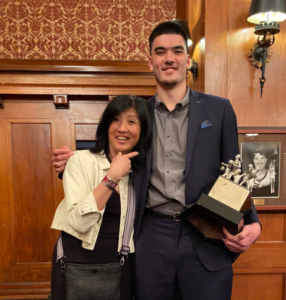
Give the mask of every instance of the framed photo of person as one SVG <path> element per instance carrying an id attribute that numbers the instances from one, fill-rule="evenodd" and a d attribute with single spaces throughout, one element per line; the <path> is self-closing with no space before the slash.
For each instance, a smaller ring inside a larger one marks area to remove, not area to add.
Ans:
<path id="1" fill-rule="evenodd" d="M 242 166 L 243 172 L 246 172 L 249 168 L 253 168 L 255 172 L 254 178 L 250 179 L 247 186 L 252 189 L 252 199 L 258 210 L 286 210 L 286 186 L 282 183 L 286 183 L 286 163 L 285 159 L 286 153 L 286 129 L 276 128 L 239 128 L 239 142 Z"/>

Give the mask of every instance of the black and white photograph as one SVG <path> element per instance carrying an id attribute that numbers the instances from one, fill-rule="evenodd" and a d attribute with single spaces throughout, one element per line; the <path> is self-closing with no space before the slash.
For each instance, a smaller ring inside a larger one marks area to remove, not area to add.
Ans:
<path id="1" fill-rule="evenodd" d="M 257 143 L 251 142 L 244 143 L 244 141 L 241 145 L 241 154 L 242 166 L 243 170 L 254 169 L 254 177 L 250 179 L 248 184 L 248 188 L 252 189 L 252 198 L 279 198 L 280 161 L 280 154 L 281 144 L 277 142 L 261 142 Z"/>

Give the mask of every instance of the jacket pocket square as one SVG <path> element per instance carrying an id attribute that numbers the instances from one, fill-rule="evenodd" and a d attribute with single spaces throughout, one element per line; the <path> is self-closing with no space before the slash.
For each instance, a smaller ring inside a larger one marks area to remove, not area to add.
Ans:
<path id="1" fill-rule="evenodd" d="M 210 127 L 213 125 L 208 121 L 204 121 L 201 125 L 202 130 L 204 128 Z"/>

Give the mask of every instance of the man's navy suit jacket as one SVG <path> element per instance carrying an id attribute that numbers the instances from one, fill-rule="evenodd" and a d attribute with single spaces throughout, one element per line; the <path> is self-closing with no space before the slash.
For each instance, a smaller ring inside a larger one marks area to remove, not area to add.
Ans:
<path id="1" fill-rule="evenodd" d="M 236 117 L 229 100 L 218 97 L 200 93 L 190 90 L 190 99 L 186 153 L 185 180 L 185 203 L 190 204 L 195 203 L 202 193 L 208 194 L 211 188 L 220 174 L 220 170 L 221 162 L 227 162 L 232 159 L 239 153 Z M 196 253 L 206 268 L 210 270 L 217 270 L 226 267 L 233 263 L 239 254 L 231 252 L 224 246 L 217 245 L 206 242 L 194 233 L 191 237 Z M 144 213 L 144 209 L 147 198 L 152 164 L 152 146 L 147 155 L 147 160 L 146 165 L 137 170 L 134 170 L 134 184 L 136 192 L 136 207 L 135 230 L 134 237 L 135 245 L 140 233 L 140 229 Z M 245 214 L 245 224 L 250 224 L 259 221 L 257 213 L 252 203 L 252 209 Z M 155 96 L 147 101 L 154 122 Z M 202 128 L 202 123 L 206 121 L 210 126 Z"/>

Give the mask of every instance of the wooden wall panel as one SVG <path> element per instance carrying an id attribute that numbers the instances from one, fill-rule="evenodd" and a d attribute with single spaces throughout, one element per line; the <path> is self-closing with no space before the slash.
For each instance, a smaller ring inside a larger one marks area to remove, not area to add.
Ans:
<path id="1" fill-rule="evenodd" d="M 0 165 L 0 187 L 5 193 L 1 200 L 0 213 L 4 226 L 0 227 L 0 232 L 4 247 L 0 247 L 0 256 L 7 258 L 0 263 L 0 299 L 32 298 L 41 297 L 49 292 L 50 264 L 44 262 L 48 254 L 44 254 L 39 258 L 32 258 L 32 265 L 25 264 L 31 257 L 20 254 L 19 263 L 15 265 L 16 259 L 9 254 L 17 245 L 12 233 L 16 222 L 22 222 L 21 215 L 10 213 L 17 210 L 14 206 L 13 173 L 21 172 L 13 167 L 13 156 L 8 144 L 9 139 L 6 128 L 7 119 L 27 120 L 26 124 L 30 124 L 34 127 L 46 123 L 40 120 L 49 119 L 52 124 L 50 150 L 66 145 L 75 149 L 75 138 L 79 136 L 85 139 L 91 137 L 101 113 L 107 104 L 108 97 L 124 93 L 134 93 L 138 95 L 153 95 L 155 91 L 155 81 L 146 63 L 141 62 L 94 62 L 92 66 L 87 62 L 65 62 L 39 61 L 32 64 L 26 61 L 0 61 L 0 93 L 4 108 L 0 110 L 0 144 L 1 148 Z M 253 26 L 246 21 L 251 0 L 189 0 L 185 2 L 176 1 L 180 4 L 178 15 L 183 19 L 187 10 L 194 46 L 190 50 L 192 55 L 199 63 L 199 77 L 197 82 L 189 81 L 195 90 L 230 98 L 238 117 L 238 126 L 285 126 L 286 118 L 285 114 L 286 74 L 286 56 L 286 22 L 281 24 L 281 33 L 277 36 L 273 49 L 274 54 L 266 69 L 266 81 L 263 98 L 259 99 L 259 80 L 260 72 L 254 68 L 248 60 L 247 54 L 254 41 Z M 284 212 L 270 213 L 260 212 L 263 229 L 261 237 L 246 253 L 241 255 L 234 265 L 234 281 L 233 300 L 244 299 L 285 299 L 286 250 L 285 235 L 286 221 Z M 54 210 L 63 197 L 62 183 L 53 172 L 48 182 L 53 186 L 52 206 Z M 52 102 L 53 94 L 66 94 L 71 108 L 64 110 L 56 110 Z M 50 231 L 48 240 L 55 240 L 58 233 Z M 15 122 L 20 125 L 24 123 Z"/>
<path id="2" fill-rule="evenodd" d="M 276 37 L 276 41 L 272 48 L 273 54 L 270 62 L 266 68 L 266 80 L 262 99 L 260 99 L 260 88 L 259 79 L 261 71 L 253 67 L 249 61 L 248 54 L 257 37 L 254 33 L 254 25 L 247 22 L 247 18 L 250 6 L 252 0 L 236 0 L 232 1 L 222 0 L 204 1 L 205 7 L 205 21 L 204 25 L 205 35 L 205 55 L 201 57 L 205 75 L 203 84 L 205 93 L 229 98 L 237 115 L 238 126 L 286 127 L 286 103 L 285 99 L 286 89 L 285 81 L 286 77 L 286 59 L 285 55 L 286 47 L 286 22 L 281 23 L 281 31 Z M 260 211 L 259 214 L 263 229 L 260 237 L 254 245 L 238 258 L 233 267 L 235 275 L 234 280 L 233 300 L 244 299 L 285 299 L 286 254 L 286 231 L 285 210 L 273 212 Z M 188 21 L 195 27 L 190 30 L 197 30 L 194 20 L 195 11 L 202 2 L 198 0 L 194 1 L 188 0 L 189 8 L 193 6 Z M 190 81 L 193 88 L 196 89 L 194 82 Z M 198 46 L 196 41 L 194 50 Z M 193 50 L 193 56 L 197 55 Z M 286 184 L 282 180 L 280 184 Z"/>
<path id="3" fill-rule="evenodd" d="M 26 60 L 0 60 L 0 81 L 1 85 L 0 94 L 20 94 L 33 95 L 38 94 L 55 95 L 117 95 L 121 94 L 152 95 L 155 93 L 155 80 L 153 75 L 148 66 L 148 62 L 110 62 L 96 61 L 92 62 L 88 61 L 77 62 L 69 61 L 58 62 L 52 61 L 35 61 L 31 62 Z"/>
<path id="4" fill-rule="evenodd" d="M 247 22 L 247 18 L 251 0 L 237 0 L 233 1 L 222 0 L 218 1 L 206 1 L 206 18 L 205 29 L 206 45 L 205 68 L 205 92 L 207 93 L 229 98 L 233 105 L 237 115 L 239 126 L 285 126 L 285 119 L 286 104 L 285 99 L 286 87 L 283 83 L 286 79 L 286 71 L 284 67 L 286 63 L 285 51 L 286 47 L 286 22 L 281 23 L 281 31 L 276 37 L 276 41 L 272 48 L 273 52 L 272 58 L 266 69 L 266 82 L 264 87 L 263 98 L 260 100 L 260 89 L 259 78 L 261 75 L 261 71 L 253 67 L 248 58 L 248 53 L 257 38 L 254 34 L 254 25 Z"/>
<path id="5" fill-rule="evenodd" d="M 247 54 L 250 49 L 256 40 L 256 36 L 253 33 L 255 27 L 246 21 L 251 1 L 242 1 L 236 0 L 230 2 L 229 19 L 229 27 L 228 32 L 229 34 L 227 47 L 228 51 L 228 97 L 232 100 L 238 119 L 239 126 L 286 126 L 286 121 L 285 114 L 286 108 L 285 95 L 286 91 L 286 87 L 283 83 L 286 79 L 286 72 L 285 68 L 286 62 L 285 52 L 286 48 L 286 22 L 281 23 L 281 32 L 276 37 L 276 41 L 272 48 L 273 54 L 270 62 L 266 68 L 266 80 L 263 93 L 263 98 L 260 100 L 260 87 L 259 78 L 261 75 L 261 71 L 253 67 L 249 61 Z"/>
<path id="6" fill-rule="evenodd" d="M 204 92 L 205 78 L 205 0 L 193 0 L 188 2 L 188 19 L 191 37 L 193 44 L 189 47 L 189 51 L 191 58 L 195 60 L 198 64 L 198 78 L 194 81 L 190 72 L 189 84 L 193 89 L 199 92 Z"/>
<path id="7" fill-rule="evenodd" d="M 275 242 L 279 241 L 284 242 L 285 240 L 285 214 L 283 213 L 260 213 L 259 216 L 261 224 L 263 229 L 261 234 L 258 240 L 258 242 L 269 242 L 271 241 Z"/>
<path id="8" fill-rule="evenodd" d="M 285 257 L 286 250 L 286 246 L 285 242 L 258 242 L 249 248 L 246 253 L 242 254 L 237 260 L 234 264 L 234 269 L 247 269 L 247 273 L 252 270 L 259 268 L 269 268 L 269 272 L 273 268 L 286 268 L 286 255 Z"/>
<path id="9" fill-rule="evenodd" d="M 227 85 L 226 85 L 228 78 L 228 47 L 227 49 L 228 33 L 227 29 L 228 23 L 228 10 L 230 1 L 226 0 L 222 0 L 218 1 L 206 1 L 205 4 L 205 60 L 205 93 L 225 97 L 227 96 Z"/>
<path id="10" fill-rule="evenodd" d="M 33 295 L 33 299 L 47 299 L 47 296 L 50 292 L 50 283 L 48 282 L 38 283 L 40 282 L 34 283 L 20 282 L 16 284 L 14 283 L 8 282 L 4 284 L 0 284 L 0 299 L 22 299 L 20 300 L 26 299 L 31 300 L 31 295 Z M 15 296 L 15 291 L 19 290 L 18 291 L 20 290 L 22 294 L 19 298 L 19 296 Z M 40 293 L 36 295 L 35 295 L 34 291 L 38 291 Z"/>
<path id="11" fill-rule="evenodd" d="M 51 139 L 51 124 L 38 124 L 28 123 L 24 124 L 18 123 L 11 123 L 12 162 L 13 183 L 14 199 L 14 211 L 10 212 L 15 215 L 15 247 L 14 252 L 16 256 L 16 263 L 49 262 L 52 254 L 52 250 L 50 246 L 55 242 L 50 232 L 50 226 L 54 215 L 53 196 L 53 181 L 51 161 L 51 154 L 52 150 Z"/>
<path id="12" fill-rule="evenodd" d="M 21 118 L 27 113 L 24 106 L 14 103 L 14 112 L 22 117 L 13 120 L 9 118 L 14 114 L 8 114 L 12 111 L 2 110 L 0 117 L 0 127 L 1 157 L 0 162 L 1 174 L 5 179 L 0 184 L 9 184 L 1 190 L 1 230 L 5 229 L 1 237 L 2 246 L 0 251 L 2 259 L 0 265 L 0 299 L 19 299 L 19 294 L 25 295 L 39 297 L 46 296 L 49 290 L 50 266 L 52 251 L 51 245 L 55 243 L 55 235 L 51 232 L 50 227 L 54 212 L 54 191 L 53 181 L 54 173 L 51 166 L 52 132 L 51 120 L 38 121 L 30 117 L 29 121 Z M 5 157 L 5 164 L 1 159 Z"/>
<path id="13" fill-rule="evenodd" d="M 263 300 L 282 300 L 284 292 L 284 285 L 285 279 L 284 274 L 251 274 L 247 275 L 243 274 L 242 275 L 236 274 L 235 277 L 233 287 L 232 300 L 252 300 L 256 299 Z"/>
<path id="14" fill-rule="evenodd" d="M 186 0 L 176 0 L 176 19 L 187 21 L 188 17 L 188 10 L 187 5 L 188 7 L 188 1 Z"/>
<path id="15" fill-rule="evenodd" d="M 6 123 L 4 119 L 0 120 L 0 147 L 1 151 L 0 160 L 0 196 L 1 194 L 0 201 L 0 221 L 1 219 L 0 228 L 0 233 L 2 244 L 0 248 L 0 257 L 4 258 L 6 259 L 2 259 L 1 266 L 4 268 L 8 268 L 11 264 L 11 240 L 10 233 L 11 235 L 10 216 L 10 201 L 8 167 L 8 154 L 6 136 Z"/>
<path id="16" fill-rule="evenodd" d="M 83 121 L 74 121 L 78 123 L 74 124 L 75 130 L 75 140 L 93 140 L 95 139 L 98 121 L 97 122 L 96 124 L 92 124 L 92 122 L 86 121 L 86 123 L 83 123 Z"/>
<path id="17" fill-rule="evenodd" d="M 0 210 L 1 224 L 0 228 L 1 240 L 4 246 L 0 248 L 0 254 L 5 258 L 0 263 L 0 299 L 31 299 L 46 298 L 50 292 L 51 255 L 58 233 L 50 229 L 53 216 L 58 205 L 63 198 L 62 181 L 57 178 L 57 174 L 52 170 L 51 159 L 53 149 L 58 148 L 65 145 L 75 150 L 75 139 L 93 140 L 100 117 L 108 102 L 110 87 L 107 76 L 111 76 L 110 81 L 114 80 L 114 74 L 106 74 L 101 77 L 99 85 L 95 85 L 93 76 L 70 75 L 55 73 L 53 77 L 51 74 L 44 74 L 33 84 L 33 79 L 38 75 L 26 73 L 28 82 L 21 84 L 24 76 L 16 74 L 6 77 L 0 72 L 2 83 L 0 87 L 0 93 L 11 84 L 15 93 L 3 95 L 4 109 L 0 110 L 0 145 L 1 149 L 0 164 L 0 187 L 4 194 L 0 199 Z M 53 103 L 53 94 L 41 95 L 42 86 L 45 93 L 45 86 L 52 91 L 58 91 L 64 81 L 66 91 L 70 88 L 71 94 L 67 93 L 69 102 L 69 109 L 57 109 Z M 132 76 L 138 79 L 131 71 L 126 81 L 122 77 L 111 87 L 114 91 L 113 95 L 121 94 L 123 89 L 130 93 L 126 82 L 130 84 Z M 143 96 L 148 97 L 149 90 L 136 86 Z M 140 84 L 148 86 L 145 75 L 140 74 Z M 87 85 L 96 95 L 82 94 Z M 26 87 L 33 87 L 34 94 L 26 94 Z"/>

